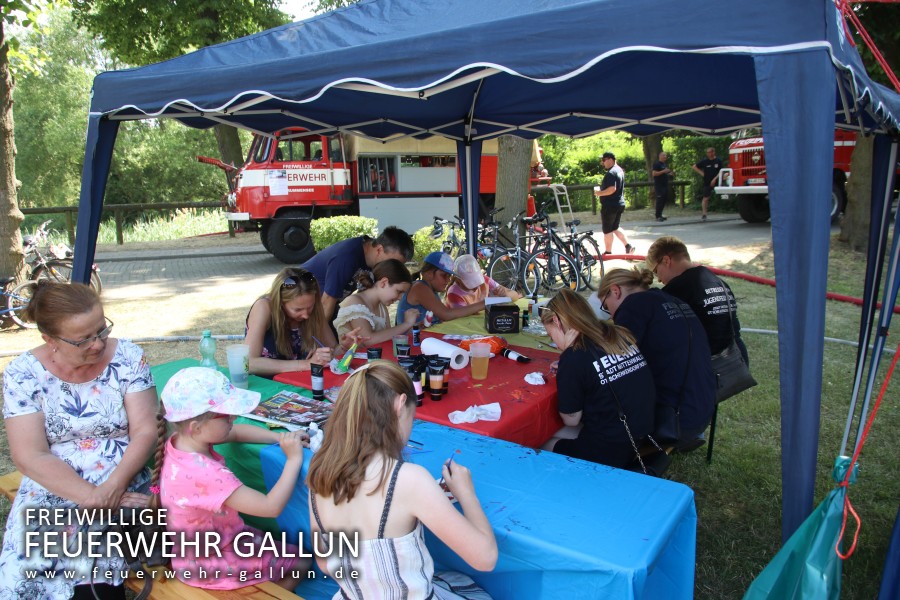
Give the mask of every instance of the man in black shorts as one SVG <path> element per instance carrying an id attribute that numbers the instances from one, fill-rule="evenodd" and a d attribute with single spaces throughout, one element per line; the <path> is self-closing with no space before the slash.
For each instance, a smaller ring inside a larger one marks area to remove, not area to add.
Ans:
<path id="1" fill-rule="evenodd" d="M 605 250 L 604 254 L 611 254 L 614 234 L 624 245 L 626 254 L 632 254 L 634 250 L 623 231 L 619 228 L 621 216 L 624 211 L 625 203 L 623 194 L 624 190 L 624 171 L 616 163 L 615 154 L 606 151 L 601 158 L 601 164 L 607 171 L 600 186 L 595 187 L 595 195 L 600 198 L 601 206 L 601 224 L 604 237 Z"/>
<path id="2" fill-rule="evenodd" d="M 721 160 L 716 155 L 714 147 L 709 147 L 706 151 L 707 157 L 692 166 L 692 169 L 703 177 L 702 198 L 702 221 L 707 221 L 708 204 L 713 191 L 714 186 L 718 183 L 719 175 L 723 165 Z"/>

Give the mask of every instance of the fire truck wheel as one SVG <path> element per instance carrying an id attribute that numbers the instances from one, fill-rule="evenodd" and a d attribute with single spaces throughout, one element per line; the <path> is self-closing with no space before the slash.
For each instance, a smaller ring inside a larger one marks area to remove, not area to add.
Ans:
<path id="1" fill-rule="evenodd" d="M 266 250 L 271 253 L 268 236 L 269 234 L 269 225 L 266 221 L 266 223 L 261 223 L 259 230 L 260 239 L 262 244 Z"/>
<path id="2" fill-rule="evenodd" d="M 831 210 L 831 222 L 836 223 L 839 221 L 846 208 L 846 199 L 844 185 L 838 182 L 834 182 L 832 187 Z"/>
<path id="3" fill-rule="evenodd" d="M 767 221 L 770 216 L 770 212 L 768 196 L 752 194 L 754 195 L 738 195 L 737 199 L 738 211 L 742 219 L 749 223 L 761 223 Z"/>
<path id="4" fill-rule="evenodd" d="M 301 219 L 280 218 L 273 220 L 270 224 L 267 238 L 269 251 L 280 261 L 286 264 L 296 265 L 304 262 L 315 254 L 315 249 L 309 231 L 309 220 Z"/>

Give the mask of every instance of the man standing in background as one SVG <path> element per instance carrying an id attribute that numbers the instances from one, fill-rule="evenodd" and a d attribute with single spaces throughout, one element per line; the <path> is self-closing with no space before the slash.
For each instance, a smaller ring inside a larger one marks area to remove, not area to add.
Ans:
<path id="1" fill-rule="evenodd" d="M 708 204 L 713 191 L 714 186 L 718 183 L 719 173 L 722 168 L 722 161 L 716 155 L 714 147 L 709 147 L 706 151 L 707 157 L 692 166 L 692 169 L 703 177 L 702 200 L 702 221 L 707 221 Z"/>
<path id="2" fill-rule="evenodd" d="M 604 236 L 605 250 L 604 254 L 612 254 L 613 234 L 625 245 L 625 254 L 633 254 L 634 248 L 629 243 L 623 231 L 619 229 L 620 220 L 625 207 L 624 193 L 624 172 L 621 167 L 616 164 L 615 154 L 606 151 L 601 158 L 601 165 L 608 170 L 600 185 L 595 187 L 595 195 L 601 199 L 601 225 Z"/>
<path id="3" fill-rule="evenodd" d="M 670 176 L 674 176 L 674 171 L 666 166 L 667 152 L 660 152 L 658 156 L 658 160 L 653 164 L 651 173 L 654 181 L 655 205 L 655 214 L 657 222 L 662 222 L 668 219 L 662 215 L 668 198 L 668 189 Z"/>

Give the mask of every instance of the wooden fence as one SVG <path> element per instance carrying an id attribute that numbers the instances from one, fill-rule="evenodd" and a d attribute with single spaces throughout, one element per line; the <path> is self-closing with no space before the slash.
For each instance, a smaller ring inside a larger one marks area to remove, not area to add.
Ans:
<path id="1" fill-rule="evenodd" d="M 127 211 L 171 211 L 188 208 L 192 209 L 201 208 L 222 208 L 222 202 L 185 202 L 183 203 L 161 203 L 104 205 L 103 211 L 107 213 L 112 212 L 114 216 L 116 231 L 116 241 L 118 245 L 124 245 L 124 216 Z M 77 205 L 67 207 L 51 207 L 25 208 L 21 209 L 23 214 L 65 214 L 65 226 L 70 246 L 75 244 L 75 229 L 76 217 L 78 210 Z M 232 222 L 229 220 L 229 235 L 233 237 L 234 233 Z"/>
<path id="2" fill-rule="evenodd" d="M 222 208 L 222 202 L 185 202 L 178 203 L 124 204 L 107 204 L 102 208 L 105 213 L 113 212 L 116 229 L 116 243 L 124 246 L 124 216 L 127 211 L 172 211 L 180 209 L 215 208 Z M 76 217 L 78 210 L 77 206 L 53 207 L 21 208 L 22 214 L 65 214 L 65 227 L 70 245 L 74 245 Z M 625 182 L 625 191 L 626 197 L 631 194 L 633 203 L 634 196 L 640 188 L 652 187 L 653 183 L 647 181 Z M 670 183 L 680 189 L 680 203 L 683 208 L 685 203 L 686 188 L 692 183 L 687 180 L 677 180 Z M 567 186 L 568 191 L 592 190 L 595 184 L 580 184 Z M 597 214 L 597 198 L 592 195 L 592 214 Z M 234 237 L 234 227 L 232 221 L 228 221 L 229 236 Z"/>

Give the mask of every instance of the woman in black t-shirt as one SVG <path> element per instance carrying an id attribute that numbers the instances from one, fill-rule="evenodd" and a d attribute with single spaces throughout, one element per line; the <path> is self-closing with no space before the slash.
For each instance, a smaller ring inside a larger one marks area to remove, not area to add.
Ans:
<path id="1" fill-rule="evenodd" d="M 712 370 L 709 345 L 702 324 L 689 305 L 660 289 L 650 288 L 654 275 L 650 270 L 635 267 L 629 270 L 619 268 L 607 271 L 599 284 L 597 297 L 611 314 L 615 323 L 629 329 L 647 360 L 654 377 L 657 395 L 657 404 L 675 407 L 679 415 L 682 438 L 680 446 L 685 446 L 697 438 L 708 426 L 715 406 L 716 380 Z"/>
<path id="2" fill-rule="evenodd" d="M 557 373 L 558 407 L 562 419 L 567 426 L 580 429 L 574 439 L 553 438 L 544 447 L 554 452 L 620 468 L 629 464 L 635 457 L 635 446 L 652 430 L 655 393 L 653 378 L 646 361 L 627 330 L 608 321 L 598 321 L 586 300 L 575 292 L 564 289 L 541 309 L 541 319 L 549 335 L 562 352 Z M 620 408 L 626 418 L 625 425 L 620 418 Z"/>

